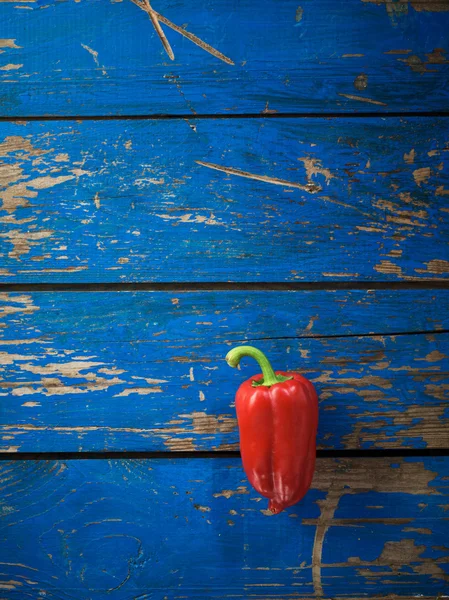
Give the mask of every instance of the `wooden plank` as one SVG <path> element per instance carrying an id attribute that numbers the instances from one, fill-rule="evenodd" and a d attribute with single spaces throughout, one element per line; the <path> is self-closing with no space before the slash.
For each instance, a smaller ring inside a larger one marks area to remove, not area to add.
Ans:
<path id="1" fill-rule="evenodd" d="M 255 362 L 243 361 L 241 371 L 231 370 L 223 359 L 231 345 L 243 343 L 255 344 L 269 355 L 275 368 L 296 369 L 314 381 L 320 396 L 319 447 L 328 448 L 449 447 L 449 311 L 449 290 L 425 291 L 356 291 L 328 292 L 117 292 L 4 294 L 0 297 L 2 324 L 0 399 L 1 451 L 14 452 L 100 450 L 226 450 L 238 448 L 238 433 L 235 419 L 234 394 L 242 381 L 259 371 Z"/>
<path id="2" fill-rule="evenodd" d="M 449 521 L 447 517 L 449 461 L 448 457 L 401 459 L 319 459 L 312 489 L 301 502 L 277 516 L 269 516 L 266 501 L 250 488 L 238 459 L 94 460 L 59 462 L 13 461 L 0 464 L 1 505 L 0 530 L 1 547 L 0 576 L 2 595 L 10 600 L 41 597 L 62 600 L 75 598 L 161 600 L 165 598 L 325 598 L 422 597 L 429 598 L 444 597 L 449 577 Z"/>
<path id="3" fill-rule="evenodd" d="M 222 281 L 445 280 L 449 279 L 449 231 L 448 118 L 324 119 L 254 119 L 190 121 L 57 122 L 0 123 L 1 214 L 2 282 Z"/>
<path id="4" fill-rule="evenodd" d="M 428 111 L 447 110 L 449 1 L 420 0 L 346 0 L 340 3 L 333 0 L 266 0 L 261 11 L 258 1 L 200 0 L 194 3 L 171 0 L 153 3 L 153 8 L 161 13 L 159 20 L 174 55 L 171 61 L 147 14 L 130 1 L 44 2 L 0 1 L 1 44 L 1 113 L 12 116 L 57 115 L 269 113 Z M 209 46 L 201 46 L 186 37 L 190 32 Z M 179 26 L 177 31 L 167 25 L 167 21 Z"/>

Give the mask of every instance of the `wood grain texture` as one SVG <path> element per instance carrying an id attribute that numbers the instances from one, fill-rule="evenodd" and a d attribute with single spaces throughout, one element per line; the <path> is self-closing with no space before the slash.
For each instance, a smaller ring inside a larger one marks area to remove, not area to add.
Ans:
<path id="1" fill-rule="evenodd" d="M 279 598 L 365 598 L 444 597 L 449 578 L 448 458 L 416 459 L 319 459 L 312 488 L 301 502 L 277 516 L 268 516 L 267 501 L 251 490 L 238 459 L 142 460 L 95 460 L 59 462 L 1 462 L 0 469 L 1 498 L 0 503 L 0 584 L 3 598 L 14 600 L 45 597 L 54 600 L 131 600 L 162 600 L 166 598 Z"/>
<path id="2" fill-rule="evenodd" d="M 448 57 L 449 2 L 424 0 L 347 0 L 340 2 L 333 0 L 265 0 L 262 9 L 258 0 L 200 0 L 194 3 L 165 0 L 151 3 L 174 54 L 174 61 L 170 60 L 149 17 L 129 0 L 119 2 L 100 0 L 85 2 L 34 1 L 22 2 L 3 0 L 0 4 L 1 35 L 3 39 L 0 72 L 2 114 L 17 116 L 47 115 L 192 114 L 287 112 L 426 111 L 447 109 L 449 72 Z M 199 43 L 185 37 L 191 34 L 197 36 Z M 177 31 L 166 24 L 178 25 Z"/>
<path id="3" fill-rule="evenodd" d="M 235 391 L 244 380 L 259 371 L 255 362 L 244 360 L 240 371 L 230 369 L 223 358 L 233 344 L 255 344 L 268 354 L 276 368 L 299 370 L 314 382 L 320 395 L 320 420 L 318 441 L 321 448 L 449 448 L 449 290 L 423 291 L 258 292 L 130 292 L 1 294 L 0 409 L 1 452 L 125 450 L 226 450 L 239 448 L 234 405 Z"/>
<path id="4" fill-rule="evenodd" d="M 448 224 L 449 220 L 449 118 L 329 119 L 272 119 L 202 120 L 41 123 L 0 123 L 1 274 L 1 281 L 12 282 L 230 281 L 445 280 L 449 278 Z"/>

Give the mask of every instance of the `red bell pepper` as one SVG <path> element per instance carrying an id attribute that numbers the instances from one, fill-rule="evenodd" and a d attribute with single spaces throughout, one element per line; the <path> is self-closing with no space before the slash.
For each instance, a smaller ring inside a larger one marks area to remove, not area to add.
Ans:
<path id="1" fill-rule="evenodd" d="M 311 485 L 315 466 L 316 452 L 316 437 L 318 421 L 318 398 L 315 388 L 309 380 L 297 373 L 280 371 L 274 372 L 266 356 L 259 350 L 250 346 L 240 346 L 231 350 L 225 358 L 230 366 L 237 367 L 242 357 L 249 356 L 255 359 L 260 365 L 262 373 L 247 380 L 239 387 L 236 396 L 236 408 L 240 439 L 240 447 L 244 470 L 252 486 L 262 495 L 269 498 L 269 509 L 274 513 L 278 513 L 302 499 Z"/>

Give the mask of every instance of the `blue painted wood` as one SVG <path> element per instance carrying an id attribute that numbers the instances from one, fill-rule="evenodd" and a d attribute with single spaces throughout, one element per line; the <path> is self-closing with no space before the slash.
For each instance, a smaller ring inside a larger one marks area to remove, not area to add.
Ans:
<path id="1" fill-rule="evenodd" d="M 0 466 L 0 484 L 3 491 L 0 502 L 0 584 L 3 598 L 14 600 L 45 597 L 54 600 L 82 599 L 153 600 L 182 597 L 195 598 L 283 599 L 292 597 L 333 598 L 415 597 L 434 598 L 446 592 L 449 575 L 449 522 L 447 518 L 449 459 L 444 457 L 404 459 L 319 459 L 312 488 L 301 502 L 277 516 L 267 515 L 266 501 L 250 488 L 238 459 L 142 460 L 97 460 L 58 462 L 3 462 Z"/>
<path id="2" fill-rule="evenodd" d="M 238 448 L 238 434 L 235 417 L 234 394 L 242 381 L 259 371 L 255 362 L 244 360 L 240 371 L 229 369 L 223 358 L 232 345 L 247 343 L 260 347 L 272 360 L 275 368 L 296 369 L 314 381 L 320 396 L 320 419 L 318 441 L 321 448 L 449 448 L 449 350 L 449 290 L 353 291 L 288 292 L 116 292 L 3 294 L 0 299 L 1 313 L 0 450 L 14 452 L 99 450 L 229 450 Z"/>
<path id="3" fill-rule="evenodd" d="M 449 220 L 448 118 L 333 119 L 320 119 L 157 121 L 0 123 L 1 214 L 1 282 L 225 281 L 440 280 L 449 278 L 448 224 Z"/>
<path id="4" fill-rule="evenodd" d="M 177 32 L 162 24 L 175 56 L 174 62 L 169 59 L 147 15 L 129 0 L 119 2 L 100 0 L 85 2 L 64 2 L 48 0 L 27 3 L 10 1 L 0 3 L 2 46 L 0 79 L 2 83 L 0 97 L 2 114 L 16 116 L 44 115 L 189 114 L 288 112 L 430 111 L 448 109 L 448 49 L 449 5 L 448 1 L 402 0 L 398 2 L 371 0 L 283 0 L 265 0 L 262 11 L 258 0 L 200 0 L 194 3 L 165 0 L 154 2 L 152 7 L 166 18 L 197 36 L 230 59 L 231 64 L 213 56 Z"/>

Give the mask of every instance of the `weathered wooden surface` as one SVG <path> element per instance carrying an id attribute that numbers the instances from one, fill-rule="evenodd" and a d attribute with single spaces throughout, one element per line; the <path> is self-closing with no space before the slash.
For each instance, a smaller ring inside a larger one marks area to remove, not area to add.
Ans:
<path id="1" fill-rule="evenodd" d="M 449 4 L 448 0 L 346 0 L 342 2 L 334 0 L 264 0 L 262 11 L 258 0 L 200 0 L 196 3 L 162 0 L 153 2 L 153 8 L 183 30 L 175 31 L 161 23 L 173 51 L 174 61 L 169 59 L 147 15 L 129 0 L 120 2 L 100 0 L 77 2 L 4 0 L 0 3 L 1 113 L 13 116 L 48 115 L 171 114 L 292 112 L 417 111 L 446 110 L 448 94 L 448 53 Z M 216 57 L 182 35 L 185 30 L 194 34 L 224 56 Z"/>
<path id="2" fill-rule="evenodd" d="M 0 590 L 8 600 L 31 598 L 67 599 L 162 600 L 166 598 L 285 598 L 300 597 L 331 598 L 424 596 L 433 598 L 446 592 L 449 579 L 448 458 L 376 459 L 319 459 L 312 489 L 299 504 L 274 517 L 267 514 L 267 501 L 254 492 L 247 482 L 238 459 L 142 460 L 97 460 L 58 462 L 3 462 L 0 466 L 1 499 L 0 504 Z"/>
<path id="3" fill-rule="evenodd" d="M 410 291 L 236 292 L 129 292 L 1 294 L 1 331 L 0 430 L 2 451 L 153 450 L 222 450 L 239 448 L 233 401 L 236 390 L 243 380 L 258 372 L 257 363 L 243 360 L 240 372 L 229 368 L 223 358 L 232 345 L 249 342 L 266 351 L 277 367 L 299 370 L 314 381 L 320 395 L 319 446 L 327 448 L 449 447 L 449 310 L 449 290 Z"/>
<path id="4" fill-rule="evenodd" d="M 0 124 L 1 231 L 2 282 L 221 281 L 440 280 L 449 278 L 448 225 L 449 221 L 448 118 L 368 119 L 202 120 L 44 123 Z M 223 167 L 240 170 L 236 175 L 220 171 Z"/>

